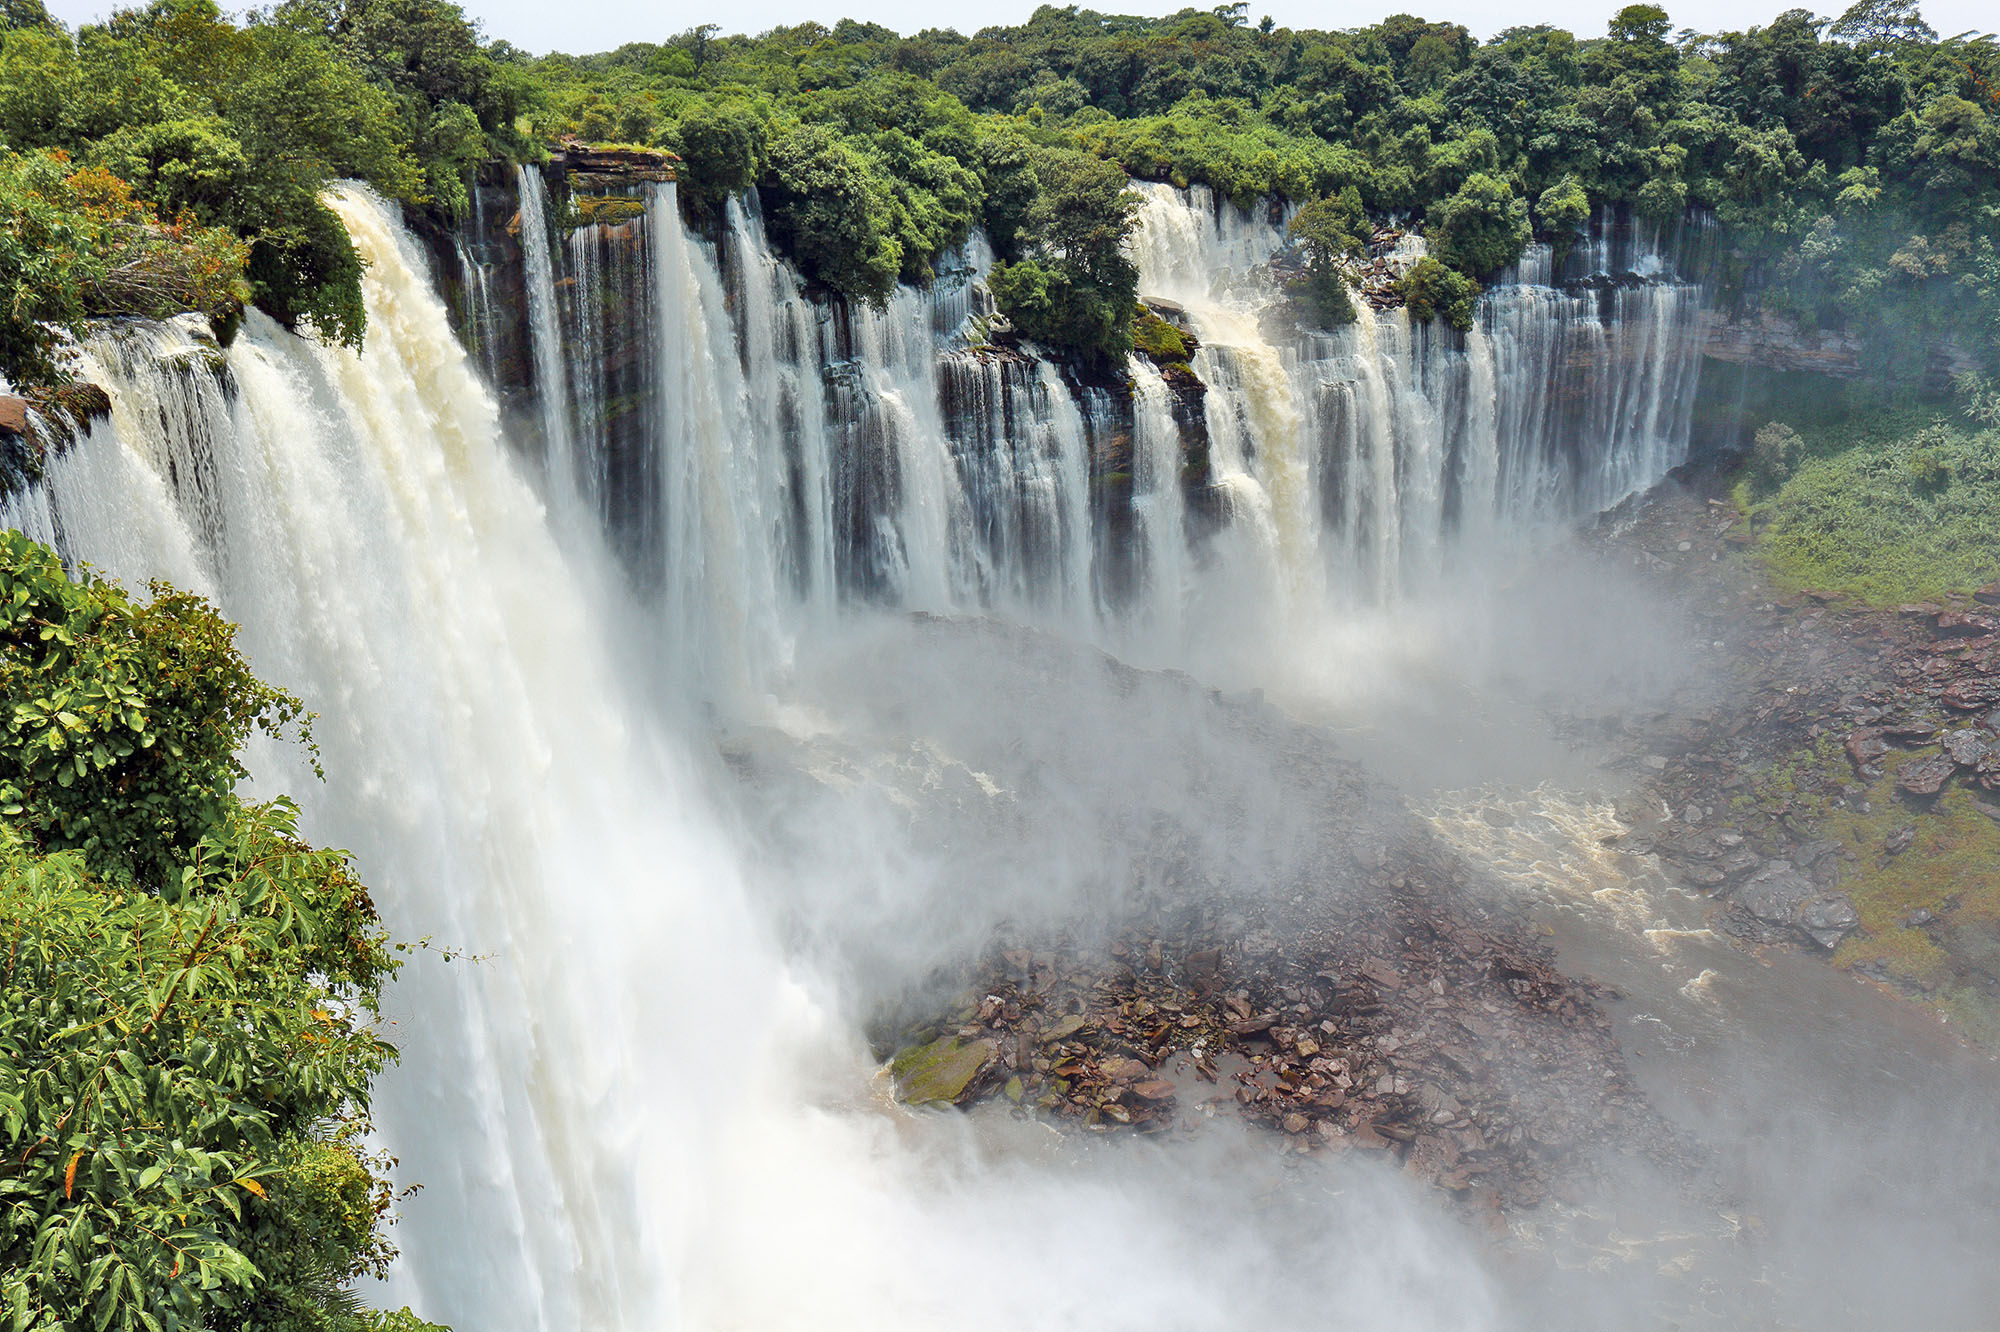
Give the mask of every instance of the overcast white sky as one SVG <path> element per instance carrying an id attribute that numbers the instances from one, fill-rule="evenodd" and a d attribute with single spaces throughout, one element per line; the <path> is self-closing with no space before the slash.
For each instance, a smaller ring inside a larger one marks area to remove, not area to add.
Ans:
<path id="1" fill-rule="evenodd" d="M 488 36 L 504 38 L 531 51 L 595 52 L 636 40 L 659 41 L 701 23 L 718 23 L 726 32 L 753 32 L 810 19 L 829 22 L 846 17 L 878 22 L 906 34 L 928 27 L 951 27 L 969 33 L 982 27 L 1022 21 L 1036 8 L 1036 0 L 1003 0 L 950 6 L 928 0 L 612 0 L 461 0 L 468 13 L 482 22 Z M 1511 25 L 1553 23 L 1585 37 L 1603 35 L 1607 18 L 1626 0 L 1372 0 L 1338 7 L 1306 0 L 1251 0 L 1251 20 L 1268 13 L 1283 26 L 1338 29 L 1364 25 L 1391 13 L 1414 12 L 1427 18 L 1461 22 L 1482 38 Z M 1715 31 L 1763 24 L 1796 0 L 1663 0 L 1675 26 Z M 1923 13 L 1942 34 L 2000 27 L 1992 0 L 1924 0 Z M 46 0 L 52 12 L 69 23 L 96 18 L 127 5 L 121 0 Z M 1088 6 L 1102 12 L 1156 14 L 1172 12 L 1199 0 L 1101 0 Z M 1824 10 L 1836 14 L 1852 0 L 1827 0 Z M 225 10 L 238 7 L 230 0 L 220 0 Z"/>

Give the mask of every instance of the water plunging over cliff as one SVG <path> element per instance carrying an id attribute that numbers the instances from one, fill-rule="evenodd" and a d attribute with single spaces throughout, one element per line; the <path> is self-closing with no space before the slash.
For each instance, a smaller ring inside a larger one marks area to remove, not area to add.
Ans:
<path id="1" fill-rule="evenodd" d="M 647 476 L 648 486 L 597 479 L 598 511 L 639 583 L 663 587 L 687 669 L 714 682 L 781 665 L 799 626 L 824 623 L 849 600 L 944 612 L 988 610 L 1069 630 L 1158 659 L 1202 663 L 1205 641 L 1273 642 L 1350 604 L 1382 606 L 1653 484 L 1684 456 L 1696 367 L 1699 293 L 1642 243 L 1599 244 L 1571 269 L 1622 260 L 1624 270 L 1554 287 L 1548 251 L 1538 247 L 1484 296 L 1466 334 L 1361 305 L 1357 324 L 1327 333 L 1287 332 L 1265 265 L 1284 244 L 1282 225 L 1193 191 L 1145 184 L 1135 247 L 1143 295 L 1173 299 L 1199 342 L 1192 396 L 1135 361 L 1121 386 L 1088 387 L 1049 363 L 982 343 L 984 246 L 976 239 L 927 293 L 903 287 L 879 308 L 816 304 L 766 242 L 752 198 L 730 201 L 704 238 L 681 221 L 668 184 L 614 223 L 573 218 L 565 240 L 538 233 L 533 220 L 550 212 L 538 174 L 523 175 L 529 326 L 547 452 L 575 448 L 583 477 Z M 654 359 L 652 381 L 614 392 L 600 381 L 637 344 Z M 747 582 L 726 626 L 707 603 L 717 579 Z M 551 310 L 564 307 L 558 366 L 552 366 Z"/>
<path id="2" fill-rule="evenodd" d="M 1293 764 L 1325 736 L 1175 672 L 1138 672 L 1075 640 L 1186 662 L 1218 639 L 1240 664 L 1305 619 L 1416 613 L 1425 584 L 1646 484 L 1676 459 L 1693 366 L 1682 318 L 1697 294 L 1670 281 L 1500 285 L 1462 340 L 1385 311 L 1307 341 L 1267 330 L 1257 269 L 1276 226 L 1190 196 L 1151 190 L 1142 244 L 1149 294 L 1174 293 L 1199 336 L 1206 392 L 1135 362 L 1129 386 L 1085 383 L 978 337 L 983 297 L 963 279 L 865 311 L 829 312 L 769 253 L 753 205 L 729 206 L 706 240 L 663 184 L 605 211 L 543 205 L 548 263 L 523 264 L 532 371 L 551 391 L 511 427 L 453 336 L 415 247 L 383 204 L 355 191 L 333 200 L 366 261 L 367 351 L 311 346 L 255 314 L 227 352 L 194 320 L 111 326 L 86 349 L 115 409 L 3 516 L 129 582 L 162 575 L 216 598 L 258 670 L 318 708 L 327 783 L 267 742 L 250 755 L 259 788 L 298 795 L 313 840 L 350 847 L 393 928 L 463 953 L 418 955 L 393 988 L 390 1038 L 406 1051 L 378 1098 L 383 1140 L 426 1190 L 405 1205 L 392 1303 L 481 1330 L 999 1328 L 1075 1323 L 1121 1331 L 1275 1325 L 1337 1293 L 1341 1316 L 1361 1323 L 1456 1330 L 1561 1325 L 1581 1307 L 1494 1275 L 1478 1242 L 1428 1208 L 1384 1152 L 1281 1173 L 1278 1136 L 1078 1145 L 1007 1113 L 933 1114 L 893 1105 L 860 1030 L 874 1003 L 989 944 L 999 922 L 1101 920 L 1140 894 L 1205 911 L 1243 875 L 1289 892 L 1340 892 L 1327 862 L 1376 864 L 1377 848 L 1343 843 L 1288 862 L 1298 813 L 1336 796 Z M 1589 901 L 1616 872 L 1610 808 L 1466 798 L 1437 806 L 1433 822 L 1510 873 Z M 1621 1211 L 1601 1256 L 1678 1281 L 1681 1235 L 1634 1241 Z M 504 324 L 505 284 L 482 267 L 464 327 Z M 1628 969 L 1652 1016 L 1677 984 L 1646 951 Z M 1738 1289 L 1770 1290 L 1771 1250 L 1754 1244 L 1743 1284 L 1713 1296 L 1732 1325 Z M 1811 1251 L 1808 1278 L 1849 1259 L 1852 1240 Z M 904 608 L 991 612 L 988 622 L 911 620 Z M 1871 1054 L 1837 1076 L 1854 1087 L 1883 1076 Z M 1590 1324 L 1636 1325 L 1624 1300 Z M 1824 1024 L 1865 1052 L 1844 1010 Z M 1747 1012 L 1763 959 L 1742 960 Z M 1858 1208 L 1843 1178 L 1826 1215 Z M 1780 1082 L 1771 1117 L 1798 1121 Z M 491 263 L 475 236 L 458 261 Z"/>
<path id="3" fill-rule="evenodd" d="M 1327 1279 L 1364 1315 L 1479 1324 L 1489 1296 L 1475 1261 L 1429 1234 L 1407 1198 L 1380 1184 L 1270 1212 L 1232 1187 L 1243 1167 L 1160 1171 L 1143 1155 L 1039 1165 L 1044 1145 L 1003 1125 L 890 1110 L 820 950 L 847 929 L 885 920 L 914 892 L 937 893 L 939 939 L 978 936 L 995 913 L 1090 883 L 1089 867 L 998 881 L 1010 894 L 988 904 L 923 871 L 896 839 L 897 802 L 957 805 L 941 777 L 971 784 L 970 815 L 1002 849 L 1015 843 L 1004 813 L 1020 799 L 925 742 L 884 751 L 892 800 L 844 807 L 824 843 L 834 860 L 791 868 L 793 906 L 763 910 L 745 882 L 752 845 L 705 793 L 721 788 L 680 713 L 655 707 L 656 662 L 621 665 L 620 644 L 654 639 L 662 609 L 702 632 L 749 624 L 774 587 L 743 570 L 662 596 L 596 576 L 597 546 L 552 514 L 506 446 L 495 405 L 455 342 L 412 243 L 377 200 L 351 192 L 332 200 L 365 258 L 369 341 L 363 354 L 306 344 L 256 314 L 226 353 L 192 320 L 113 327 L 90 345 L 88 372 L 110 390 L 115 411 L 6 509 L 5 519 L 130 582 L 164 576 L 216 599 L 258 671 L 311 700 L 329 779 L 319 786 L 291 751 L 264 741 L 249 755 L 259 789 L 293 792 L 316 842 L 350 847 L 394 931 L 458 951 L 455 962 L 419 953 L 392 989 L 389 1036 L 404 1052 L 376 1098 L 382 1138 L 425 1192 L 404 1205 L 392 1299 L 459 1326 L 493 1329 L 1016 1327 L 1013 1304 L 964 1298 L 996 1268 L 1028 1276 L 1053 1316 L 1115 1328 L 1278 1318 Z M 660 363 L 662 407 L 683 411 L 662 459 L 663 504 L 711 506 L 665 544 L 708 569 L 752 532 L 762 462 L 740 434 L 751 371 L 700 323 L 728 331 L 712 257 L 675 227 L 662 190 L 646 262 L 662 309 L 678 309 L 684 357 Z M 1041 434 L 1028 444 L 1047 486 L 993 501 L 1050 525 L 1020 544 L 1069 541 L 1080 423 L 1042 372 L 1009 371 Z M 867 778 L 869 734 L 812 708 L 804 720 L 774 715 L 803 744 L 831 735 L 827 792 Z M 866 392 L 885 403 L 930 383 L 926 359 L 881 365 Z M 930 317 L 894 307 L 853 338 L 878 353 Z M 1166 1266 L 1136 1288 L 1101 1279 L 1115 1246 Z M 1052 614 L 1074 609 L 1078 564 L 1055 554 Z M 932 670 L 914 642 L 885 645 L 884 669 Z M 961 675 L 993 658 L 970 641 L 936 663 Z M 1167 681 L 1158 696 L 1206 716 L 1201 694 Z M 1075 797 L 1054 786 L 1036 817 L 1070 818 Z M 712 673 L 735 664 L 730 643 L 706 638 Z M 869 672 L 843 670 L 834 683 L 877 688 Z M 928 966 L 923 947 L 909 947 L 897 968 Z"/>
<path id="4" fill-rule="evenodd" d="M 1697 288 L 1664 276 L 1657 256 L 1642 256 L 1650 276 L 1575 291 L 1548 286 L 1547 251 L 1532 250 L 1513 281 L 1501 280 L 1481 299 L 1474 327 L 1462 337 L 1441 324 L 1417 325 L 1401 310 L 1377 312 L 1360 301 L 1353 327 L 1279 342 L 1268 332 L 1277 298 L 1255 269 L 1283 244 L 1282 228 L 1195 190 L 1145 185 L 1137 246 L 1142 294 L 1174 298 L 1205 343 L 1196 368 L 1211 385 L 1208 414 L 1218 480 L 1271 555 L 1282 589 L 1318 587 L 1384 601 L 1449 571 L 1456 550 L 1479 556 L 1540 526 L 1586 516 L 1652 484 L 1684 458 L 1698 357 Z"/>

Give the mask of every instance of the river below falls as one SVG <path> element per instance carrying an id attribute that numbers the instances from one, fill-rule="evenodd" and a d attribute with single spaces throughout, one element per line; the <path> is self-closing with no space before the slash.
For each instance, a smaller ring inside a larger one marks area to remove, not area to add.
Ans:
<path id="1" fill-rule="evenodd" d="M 1653 709 L 1664 691 L 1707 688 L 1710 673 L 1671 612 L 1580 556 L 1553 576 L 1557 596 L 1518 591 L 1530 578 L 1501 584 L 1486 612 L 1450 597 L 1392 628 L 1350 629 L 1361 688 L 1273 695 L 1275 702 L 1330 728 L 1350 755 L 1399 786 L 1432 827 L 1499 892 L 1524 903 L 1558 949 L 1563 971 L 1607 986 L 1619 1044 L 1638 1086 L 1685 1141 L 1712 1193 L 1694 1206 L 1662 1180 L 1636 1177 L 1606 1196 L 1580 1196 L 1512 1219 L 1512 1241 L 1562 1273 L 1532 1262 L 1520 1296 L 1554 1326 L 1645 1325 L 1649 1309 L 1658 1326 L 1989 1327 L 2000 1284 L 1990 1259 L 2000 1241 L 2000 1060 L 1966 1042 L 1946 1020 L 1795 948 L 1752 948 L 1710 927 L 1711 902 L 1670 879 L 1650 857 L 1622 852 L 1619 801 L 1634 799 L 1636 784 L 1612 751 L 1557 738 L 1529 695 L 1581 714 Z M 1596 648 L 1615 642 L 1660 664 L 1642 687 L 1607 686 Z M 1496 646 L 1518 652 L 1504 688 L 1489 669 Z M 1529 642 L 1558 643 L 1558 651 L 1527 652 Z"/>

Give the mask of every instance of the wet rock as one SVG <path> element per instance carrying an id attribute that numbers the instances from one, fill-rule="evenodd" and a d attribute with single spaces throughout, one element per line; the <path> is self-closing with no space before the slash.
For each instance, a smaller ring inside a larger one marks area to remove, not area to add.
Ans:
<path id="1" fill-rule="evenodd" d="M 1063 1018 L 1054 1025 L 1043 1038 L 1045 1044 L 1051 1044 L 1072 1038 L 1089 1025 L 1088 1020 L 1080 1014 L 1073 1014 Z"/>
<path id="2" fill-rule="evenodd" d="M 1879 761 L 1889 753 L 1889 747 L 1880 730 L 1860 729 L 1850 734 L 1845 743 L 1846 753 L 1859 774 L 1865 777 L 1880 776 Z"/>
<path id="3" fill-rule="evenodd" d="M 1845 937 L 1859 926 L 1858 914 L 1851 900 L 1843 894 L 1828 894 L 1803 904 L 1797 911 L 1794 923 L 1802 932 L 1826 949 L 1835 949 Z"/>
<path id="4" fill-rule="evenodd" d="M 1762 858 L 1755 852 L 1747 848 L 1740 848 L 1731 852 L 1716 864 L 1716 868 L 1721 874 L 1725 882 L 1733 882 L 1741 879 L 1755 870 L 1763 863 Z"/>
<path id="5" fill-rule="evenodd" d="M 1785 860 L 1773 860 L 1762 870 L 1751 876 L 1736 890 L 1735 900 L 1754 916 L 1770 924 L 1790 925 L 1802 907 L 1820 894 L 1819 886 Z"/>
<path id="6" fill-rule="evenodd" d="M 5 434 L 26 437 L 30 432 L 29 403 L 19 396 L 0 395 L 0 434 Z"/>
<path id="7" fill-rule="evenodd" d="M 1987 754 L 1990 748 L 1984 738 L 1975 730 L 1967 728 L 1946 733 L 1940 742 L 1944 756 L 1960 767 L 1974 769 Z"/>
<path id="8" fill-rule="evenodd" d="M 964 1041 L 949 1035 L 924 1045 L 907 1048 L 891 1059 L 890 1072 L 899 1098 L 911 1105 L 942 1104 L 958 1105 L 970 1098 L 982 1075 L 998 1061 L 998 1046 L 990 1039 Z"/>
<path id="9" fill-rule="evenodd" d="M 1974 638 L 1987 636 L 2000 630 L 2000 622 L 1985 616 L 1944 613 L 1937 616 L 1934 622 L 1939 637 L 1956 638 Z"/>
<path id="10" fill-rule="evenodd" d="M 1939 794 L 1955 773 L 1957 767 L 1950 759 L 1932 757 L 1907 764 L 1897 772 L 1896 786 L 1909 795 L 1927 799 Z"/>
<path id="11" fill-rule="evenodd" d="M 1958 711 L 1978 711 L 2000 703 L 2000 678 L 1968 678 L 1953 681 L 1940 692 L 1939 699 L 1944 705 Z"/>

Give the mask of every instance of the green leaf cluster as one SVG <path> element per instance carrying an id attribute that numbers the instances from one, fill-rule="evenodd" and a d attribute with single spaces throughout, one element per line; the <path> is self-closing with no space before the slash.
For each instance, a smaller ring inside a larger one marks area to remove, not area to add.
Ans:
<path id="1" fill-rule="evenodd" d="M 368 896 L 344 854 L 305 845 L 290 802 L 245 803 L 232 792 L 242 772 L 234 751 L 251 729 L 299 719 L 297 701 L 254 680 L 232 648 L 232 628 L 198 600 L 159 586 L 143 607 L 105 581 L 68 578 L 52 552 L 12 532 L 0 534 L 0 718 L 0 1013 L 0 1317 L 10 1329 L 282 1329 L 286 1332 L 359 1332 L 384 1323 L 359 1309 L 347 1283 L 388 1263 L 386 1165 L 363 1148 L 372 1079 L 395 1053 L 375 1032 L 381 990 L 397 963 Z"/>
<path id="2" fill-rule="evenodd" d="M 220 316 L 239 299 L 244 249 L 231 233 L 190 223 L 164 221 L 153 207 L 135 198 L 126 182 L 100 168 L 81 168 L 57 152 L 14 153 L 0 150 L 0 365 L 24 387 L 52 387 L 68 380 L 63 338 L 80 336 L 90 318 L 113 315 L 163 316 L 190 309 Z"/>

